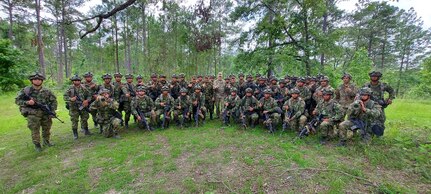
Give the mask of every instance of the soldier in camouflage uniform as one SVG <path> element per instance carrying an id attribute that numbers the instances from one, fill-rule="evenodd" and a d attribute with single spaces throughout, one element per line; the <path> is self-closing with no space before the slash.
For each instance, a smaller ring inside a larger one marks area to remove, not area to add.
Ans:
<path id="1" fill-rule="evenodd" d="M 32 86 L 28 86 L 21 90 L 17 95 L 15 99 L 15 103 L 20 107 L 20 111 L 23 116 L 27 118 L 27 125 L 31 132 L 32 140 L 35 146 L 36 151 L 38 152 L 42 151 L 40 140 L 40 128 L 42 128 L 43 144 L 48 147 L 53 145 L 50 141 L 50 132 L 52 124 L 52 118 L 48 114 L 44 112 L 40 109 L 34 106 L 36 102 L 42 104 L 46 104 L 54 114 L 57 107 L 57 103 L 56 96 L 49 90 L 41 86 L 45 77 L 38 73 L 34 74 L 29 76 Z"/>
<path id="2" fill-rule="evenodd" d="M 246 77 L 246 81 L 244 85 L 244 87 L 245 89 L 250 88 L 251 88 L 253 92 L 252 94 L 254 94 L 254 91 L 256 88 L 257 87 L 253 80 L 253 76 L 250 74 L 249 73 Z M 245 93 L 245 90 L 244 91 Z"/>
<path id="3" fill-rule="evenodd" d="M 160 92 L 158 86 L 158 77 L 156 73 L 154 73 L 150 76 L 151 80 L 147 83 L 147 94 L 154 102 L 160 94 Z"/>
<path id="4" fill-rule="evenodd" d="M 324 76 L 320 81 L 320 85 L 316 90 L 313 95 L 313 99 L 318 103 L 322 100 L 323 95 L 323 91 L 324 89 L 331 90 L 332 92 L 336 91 L 329 85 L 329 78 L 326 76 Z M 332 97 L 334 97 L 333 95 Z"/>
<path id="5" fill-rule="evenodd" d="M 114 87 L 115 88 L 113 84 L 111 83 L 112 77 L 110 74 L 104 74 L 102 77 L 103 81 L 105 82 L 99 86 L 99 91 L 97 92 L 100 92 L 100 90 L 105 89 L 109 90 L 109 95 L 110 97 L 114 96 L 115 91 Z"/>
<path id="6" fill-rule="evenodd" d="M 272 91 L 272 97 L 276 100 L 279 107 L 281 108 L 283 104 L 284 97 L 281 92 L 278 83 L 278 79 L 274 77 L 273 76 L 270 80 L 270 84 L 269 87 Z"/>
<path id="7" fill-rule="evenodd" d="M 205 106 L 205 96 L 201 91 L 202 89 L 198 84 L 194 89 L 195 92 L 191 95 L 192 105 L 192 114 L 194 115 L 197 113 L 199 117 L 202 121 L 205 120 L 206 110 L 207 110 Z M 199 106 L 199 110 L 198 108 Z"/>
<path id="8" fill-rule="evenodd" d="M 224 101 L 223 103 L 224 97 L 224 89 L 225 83 L 223 80 L 222 74 L 223 73 L 219 72 L 217 78 L 213 83 L 214 94 L 215 100 L 216 118 L 220 118 L 221 108 L 223 107 Z"/>
<path id="9" fill-rule="evenodd" d="M 130 108 L 130 94 L 123 83 L 121 82 L 122 76 L 122 74 L 120 73 L 116 73 L 114 74 L 115 82 L 113 83 L 114 87 L 114 98 L 119 104 L 119 106 L 118 111 L 122 114 L 123 111 L 127 112 L 126 108 Z M 128 107 L 125 107 L 126 102 L 128 105 Z M 129 119 L 130 117 L 130 110 L 129 112 Z M 126 126 L 127 128 L 129 127 L 127 126 Z"/>
<path id="10" fill-rule="evenodd" d="M 187 121 L 189 120 L 190 116 L 190 112 L 192 109 L 192 102 L 190 96 L 187 95 L 187 91 L 188 92 L 186 88 L 181 88 L 180 91 L 180 96 L 175 100 L 174 111 L 174 119 L 181 128 L 183 128 Z"/>
<path id="11" fill-rule="evenodd" d="M 131 105 L 131 110 L 132 114 L 136 117 L 139 123 L 139 128 L 141 128 L 148 127 L 141 124 L 144 122 L 141 122 L 144 118 L 147 123 L 149 127 L 147 130 L 153 130 L 153 126 L 155 125 L 155 118 L 156 116 L 154 110 L 155 106 L 153 101 L 150 97 L 146 95 L 146 88 L 143 86 L 139 86 L 136 90 L 136 96 L 132 98 Z M 138 109 L 144 116 L 145 117 L 140 117 L 143 116 L 138 114 Z"/>
<path id="12" fill-rule="evenodd" d="M 343 116 L 341 108 L 341 106 L 332 98 L 333 94 L 333 90 L 326 88 L 322 90 L 323 96 L 321 102 L 320 100 L 316 108 L 313 112 L 313 116 L 314 114 L 316 116 L 321 115 L 322 121 L 318 127 L 318 130 L 321 135 L 321 143 L 324 144 L 329 139 L 335 137 L 335 132 L 334 127 L 338 122 L 342 120 L 342 116 Z"/>
<path id="13" fill-rule="evenodd" d="M 179 76 L 179 84 L 180 88 L 187 88 L 187 84 L 188 85 L 186 81 L 185 80 L 185 74 L 184 73 L 180 73 Z"/>
<path id="14" fill-rule="evenodd" d="M 224 93 L 223 98 L 225 98 L 225 97 L 230 95 L 230 89 L 233 87 L 230 80 L 232 80 L 228 77 L 226 77 L 225 80 L 224 89 Z"/>
<path id="15" fill-rule="evenodd" d="M 163 86 L 162 89 L 162 94 L 156 99 L 155 104 L 156 108 L 155 113 L 156 117 L 155 121 L 156 123 L 160 123 L 162 128 L 167 128 L 169 127 L 169 123 L 171 119 L 171 112 L 174 105 L 174 100 L 170 94 L 169 93 L 169 87 L 167 86 Z M 163 119 L 165 119 L 165 123 L 163 126 Z"/>
<path id="16" fill-rule="evenodd" d="M 283 109 L 289 113 L 290 114 L 285 114 L 284 123 L 285 123 L 290 126 L 291 129 L 300 132 L 300 130 L 304 127 L 307 120 L 307 117 L 303 114 L 305 114 L 305 102 L 300 96 L 300 90 L 296 88 L 295 88 L 290 91 L 291 97 L 289 100 L 284 103 L 283 108 Z"/>
<path id="17" fill-rule="evenodd" d="M 89 103 L 92 97 L 90 93 L 81 82 L 82 79 L 77 75 L 73 75 L 70 79 L 73 83 L 64 94 L 63 98 L 69 110 L 69 114 L 71 119 L 73 135 L 75 140 L 78 139 L 78 123 L 80 118 L 81 127 L 83 130 L 85 135 L 91 135 L 88 128 L 89 110 Z"/>
<path id="18" fill-rule="evenodd" d="M 203 82 L 202 86 L 204 94 L 205 94 L 205 106 L 208 110 L 209 115 L 211 120 L 213 119 L 214 109 L 214 104 L 215 100 L 214 93 L 213 84 L 208 78 L 208 76 L 206 76 L 204 81 Z"/>
<path id="19" fill-rule="evenodd" d="M 223 124 L 228 125 L 229 125 L 230 119 L 231 115 L 232 116 L 234 121 L 239 121 L 240 111 L 241 100 L 237 94 L 237 88 L 233 87 L 232 89 L 231 87 L 231 95 L 225 97 L 224 101 L 223 120 Z"/>
<path id="20" fill-rule="evenodd" d="M 136 89 L 134 85 L 133 84 L 133 75 L 131 74 L 127 74 L 126 76 L 125 74 L 126 82 L 127 83 L 123 84 L 123 88 L 125 88 L 126 92 L 126 94 L 122 96 L 123 109 L 125 113 L 125 127 L 128 128 L 129 120 L 130 122 L 131 112 L 131 104 L 132 98 L 136 96 Z M 129 97 L 127 97 L 127 94 L 129 94 Z M 137 120 L 135 119 L 134 119 L 135 121 Z"/>
<path id="21" fill-rule="evenodd" d="M 110 91 L 107 89 L 102 89 L 99 91 L 99 95 L 96 100 L 96 101 L 91 104 L 90 109 L 93 110 L 97 110 L 97 122 L 99 123 L 101 131 L 102 131 L 104 136 L 107 138 L 112 137 L 116 138 L 120 138 L 119 133 L 121 120 L 118 118 L 114 116 L 116 111 L 117 110 L 119 106 L 118 102 L 111 98 L 110 95 Z"/>
<path id="22" fill-rule="evenodd" d="M 239 77 L 238 84 L 238 96 L 241 98 L 243 98 L 245 94 L 245 88 L 246 90 L 245 83 L 246 83 L 244 79 L 245 77 L 243 73 L 241 73 L 237 76 Z"/>
<path id="23" fill-rule="evenodd" d="M 253 89 L 251 88 L 247 88 L 245 91 L 245 95 L 242 99 L 241 106 L 244 110 L 245 118 L 248 125 L 250 122 L 250 125 L 253 129 L 255 125 L 259 118 L 258 111 L 258 106 L 259 102 L 256 97 L 253 96 Z"/>
<path id="24" fill-rule="evenodd" d="M 373 130 L 374 134 L 378 136 L 383 136 L 385 127 L 384 124 L 386 120 L 385 112 L 384 110 L 388 105 L 392 104 L 392 102 L 395 98 L 395 92 L 391 86 L 390 86 L 386 83 L 380 82 L 381 76 L 382 78 L 382 73 L 377 71 L 374 71 L 369 73 L 370 78 L 370 82 L 365 84 L 364 87 L 369 87 L 372 91 L 371 99 L 376 102 L 382 107 L 382 111 L 380 115 L 377 120 L 379 121 L 379 124 L 375 126 Z M 385 92 L 389 93 L 388 94 L 388 98 L 386 100 L 384 97 Z"/>
<path id="25" fill-rule="evenodd" d="M 381 113 L 381 106 L 375 102 L 370 99 L 372 92 L 370 88 L 362 88 L 360 91 L 360 99 L 357 100 L 350 104 L 347 110 L 347 120 L 343 121 L 340 125 L 339 135 L 340 139 L 339 146 L 345 146 L 348 139 L 349 139 L 348 132 L 359 130 L 361 137 L 364 141 L 368 141 L 373 133 L 372 128 L 375 124 L 376 119 L 378 118 Z"/>
<path id="26" fill-rule="evenodd" d="M 271 124 L 273 129 L 269 128 L 269 132 L 271 133 L 275 132 L 275 128 L 279 122 L 280 118 L 280 114 L 278 113 L 282 110 L 278 110 L 276 109 L 280 109 L 277 104 L 276 100 L 274 100 L 271 96 L 272 92 L 271 89 L 266 89 L 262 92 L 264 92 L 264 97 L 262 97 L 259 101 L 259 109 L 262 110 L 262 114 L 265 118 L 266 116 L 264 115 L 268 115 L 268 119 L 265 119 L 264 124 L 269 127 Z"/>
<path id="27" fill-rule="evenodd" d="M 301 77 L 297 79 L 297 86 L 295 88 L 299 90 L 300 92 L 299 94 L 302 100 L 304 100 L 305 104 L 305 110 L 307 110 L 303 113 L 307 116 L 308 114 L 308 110 L 309 110 L 311 106 L 311 102 L 312 94 L 309 89 L 309 88 L 305 86 L 305 79 Z"/>
<path id="28" fill-rule="evenodd" d="M 258 99 L 261 99 L 264 95 L 264 91 L 267 87 L 266 82 L 266 78 L 262 77 L 259 77 L 259 81 L 257 86 L 256 87 L 254 96 Z"/>
<path id="29" fill-rule="evenodd" d="M 136 82 L 135 88 L 139 88 L 137 87 L 141 86 L 145 87 L 145 84 L 143 80 L 143 76 L 142 75 L 138 75 L 136 78 L 137 84 Z"/>
<path id="30" fill-rule="evenodd" d="M 171 96 L 175 99 L 177 99 L 180 94 L 180 91 L 181 87 L 178 81 L 178 76 L 175 74 L 173 74 L 172 77 L 172 79 L 170 83 L 169 84 L 170 89 L 171 93 Z"/>
<path id="31" fill-rule="evenodd" d="M 355 99 L 356 95 L 358 91 L 356 87 L 352 82 L 351 84 L 351 75 L 347 73 L 344 73 L 342 77 L 343 82 L 335 91 L 335 96 L 336 94 L 335 100 L 340 104 L 343 109 L 344 114 L 347 110 L 349 106 Z"/>
<path id="32" fill-rule="evenodd" d="M 93 74 L 90 72 L 86 72 L 84 75 L 85 82 L 83 84 L 85 87 L 90 93 L 92 97 L 90 102 L 89 105 L 93 102 L 94 102 L 98 94 L 99 86 L 95 83 L 93 81 Z M 97 127 L 96 116 L 96 111 L 90 111 L 91 116 L 92 114 L 92 119 L 95 127 Z"/>

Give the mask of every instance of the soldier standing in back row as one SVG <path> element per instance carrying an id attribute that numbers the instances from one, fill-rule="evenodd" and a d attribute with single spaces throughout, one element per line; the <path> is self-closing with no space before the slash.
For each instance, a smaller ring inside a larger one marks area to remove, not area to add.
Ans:
<path id="1" fill-rule="evenodd" d="M 214 107 L 214 100 L 215 102 L 214 94 L 213 83 L 209 80 L 209 76 L 205 76 L 205 78 L 203 82 L 202 86 L 205 96 L 205 106 L 208 110 L 209 115 L 211 120 L 213 119 Z"/>
<path id="2" fill-rule="evenodd" d="M 214 94 L 215 100 L 216 118 L 220 118 L 221 109 L 222 109 L 224 102 L 223 104 L 224 96 L 224 87 L 225 83 L 223 80 L 222 74 L 220 71 L 217 76 L 217 78 L 213 83 Z"/>
<path id="3" fill-rule="evenodd" d="M 77 74 L 71 78 L 72 84 L 66 92 L 65 92 L 63 97 L 68 109 L 72 124 L 72 129 L 74 140 L 78 139 L 78 124 L 80 118 L 81 120 L 81 127 L 83 130 L 85 135 L 91 135 L 88 128 L 89 111 L 89 103 L 92 97 L 89 92 L 81 83 L 81 79 Z"/>
<path id="4" fill-rule="evenodd" d="M 33 86 L 28 86 L 19 92 L 14 102 L 20 107 L 20 111 L 23 116 L 26 117 L 28 125 L 27 125 L 31 132 L 32 140 L 35 146 L 36 151 L 38 152 L 42 151 L 40 139 L 40 128 L 42 128 L 43 144 L 46 146 L 53 146 L 50 141 L 50 132 L 52 124 L 52 117 L 35 105 L 40 104 L 47 105 L 51 111 L 55 113 L 55 111 L 57 108 L 57 102 L 56 97 L 51 91 L 47 89 L 42 87 L 43 82 L 45 78 L 44 76 L 38 73 L 28 76 Z"/>
<path id="5" fill-rule="evenodd" d="M 133 75 L 131 74 L 127 74 L 126 76 L 125 74 L 126 82 L 123 86 L 125 89 L 127 93 L 121 97 L 123 99 L 121 100 L 123 103 L 123 109 L 125 113 L 125 127 L 128 128 L 129 120 L 130 122 L 131 112 L 131 104 L 132 98 L 136 96 L 136 93 L 135 88 L 133 84 Z M 129 94 L 129 97 L 127 97 L 127 94 Z"/>
<path id="6" fill-rule="evenodd" d="M 377 71 L 374 71 L 369 73 L 370 78 L 370 82 L 365 84 L 364 87 L 366 87 L 370 88 L 372 92 L 371 96 L 371 100 L 375 101 L 376 102 L 382 107 L 382 111 L 380 115 L 377 120 L 379 121 L 379 124 L 374 126 L 373 130 L 374 134 L 378 136 L 383 136 L 385 127 L 384 122 L 385 124 L 386 118 L 384 110 L 384 109 L 391 104 L 392 104 L 392 102 L 395 98 L 395 93 L 392 87 L 390 86 L 386 83 L 380 82 L 381 76 L 382 78 L 382 73 Z M 388 97 L 386 100 L 384 97 L 384 93 L 386 92 L 388 93 Z"/>
<path id="7" fill-rule="evenodd" d="M 151 78 L 151 79 L 147 84 L 147 95 L 154 101 L 156 100 L 160 93 L 160 91 L 158 89 L 158 77 L 156 73 L 154 73 L 150 76 Z"/>
<path id="8" fill-rule="evenodd" d="M 351 82 L 351 75 L 347 73 L 345 73 L 342 78 L 343 82 L 340 86 L 336 89 L 335 94 L 336 95 L 335 100 L 340 104 L 343 109 L 343 114 L 346 113 L 347 110 L 350 104 L 354 101 L 358 90 L 357 90 L 356 86 L 352 83 Z"/>
<path id="9" fill-rule="evenodd" d="M 89 105 L 93 102 L 94 102 L 98 94 L 99 86 L 95 83 L 93 81 L 93 74 L 90 72 L 88 72 L 84 74 L 84 77 L 85 81 L 83 84 L 90 93 L 90 94 L 92 97 L 90 102 Z M 92 119 L 95 127 L 97 127 L 96 116 L 96 111 L 90 111 L 91 116 L 92 114 Z"/>
<path id="10" fill-rule="evenodd" d="M 320 85 L 316 90 L 313 95 L 313 99 L 318 103 L 322 100 L 323 96 L 323 90 L 326 90 L 324 89 L 331 90 L 333 94 L 335 90 L 329 85 L 329 78 L 326 76 L 324 76 L 324 77 L 320 79 Z M 333 97 L 332 94 L 331 96 Z"/>

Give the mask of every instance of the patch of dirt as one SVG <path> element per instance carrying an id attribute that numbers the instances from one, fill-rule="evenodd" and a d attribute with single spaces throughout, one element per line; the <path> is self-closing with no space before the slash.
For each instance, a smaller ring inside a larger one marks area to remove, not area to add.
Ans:
<path id="1" fill-rule="evenodd" d="M 88 170 L 88 175 L 89 173 L 91 187 L 94 188 L 98 185 L 101 174 L 103 172 L 103 168 L 99 167 L 100 168 L 93 168 Z"/>

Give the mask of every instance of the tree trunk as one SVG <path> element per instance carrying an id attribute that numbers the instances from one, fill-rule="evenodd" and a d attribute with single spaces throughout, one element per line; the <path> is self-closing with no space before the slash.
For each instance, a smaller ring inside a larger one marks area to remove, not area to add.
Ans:
<path id="1" fill-rule="evenodd" d="M 115 58 L 116 72 L 119 72 L 120 71 L 119 60 L 118 38 L 118 30 L 116 14 L 115 13 L 113 20 L 114 18 L 114 25 L 115 41 Z"/>
<path id="2" fill-rule="evenodd" d="M 12 0 L 7 0 L 7 8 L 9 16 L 9 21 L 8 38 L 12 41 L 13 39 L 13 8 L 14 6 L 12 2 L 10 1 Z"/>
<path id="3" fill-rule="evenodd" d="M 396 92 L 396 96 L 400 95 L 399 94 L 401 82 L 402 76 L 402 72 L 404 64 L 405 52 L 404 50 L 401 58 L 401 61 L 399 69 L 399 76 L 397 82 Z"/>
<path id="4" fill-rule="evenodd" d="M 58 65 L 57 74 L 58 80 L 59 85 L 62 85 L 64 80 L 63 78 L 64 76 L 63 72 L 64 68 L 63 57 L 63 53 L 62 51 L 63 47 L 62 45 L 63 41 L 61 35 L 61 25 L 56 25 L 57 44 L 57 61 Z M 57 23 L 59 23 L 59 19 L 57 16 L 56 20 Z M 58 16 L 59 14 L 56 15 Z"/>
<path id="5" fill-rule="evenodd" d="M 304 26 L 305 42 L 304 47 L 305 47 L 304 51 L 305 57 L 304 55 L 304 59 L 306 70 L 306 75 L 310 76 L 311 74 L 310 58 L 309 41 L 310 37 L 308 25 L 307 9 L 304 6 L 303 8 L 303 12 Z"/>
<path id="6" fill-rule="evenodd" d="M 273 59 L 274 49 L 273 47 L 274 43 L 274 39 L 271 33 L 272 32 L 267 32 L 269 33 L 268 46 L 271 49 L 270 54 L 268 57 L 267 70 L 267 77 L 270 77 L 274 75 L 273 64 Z M 269 16 L 269 23 L 273 23 L 274 15 L 272 11 L 268 10 Z"/>
<path id="7" fill-rule="evenodd" d="M 328 27 L 328 9 L 330 4 L 330 0 L 326 0 L 326 9 L 324 14 L 323 15 L 322 30 L 324 35 L 327 35 Z M 322 52 L 320 56 L 320 71 L 322 72 L 324 68 L 325 54 L 322 50 Z"/>
<path id="8" fill-rule="evenodd" d="M 372 32 L 369 36 L 368 45 L 368 49 L 367 47 L 368 53 L 368 57 L 371 57 L 372 51 L 372 43 L 373 35 Z"/>
<path id="9" fill-rule="evenodd" d="M 40 18 L 41 0 L 35 0 L 36 6 L 36 11 L 37 29 L 37 40 L 38 54 L 40 69 L 40 73 L 45 76 L 46 76 L 46 71 L 44 57 L 44 46 L 42 38 L 42 30 Z"/>
<path id="10" fill-rule="evenodd" d="M 385 58 L 385 54 L 386 50 L 385 52 L 386 47 L 387 35 L 387 29 L 385 29 L 384 39 L 383 42 L 382 47 L 381 66 L 382 70 L 384 68 Z"/>
<path id="11" fill-rule="evenodd" d="M 61 3 L 62 14 L 61 31 L 61 35 L 63 42 L 63 50 L 64 58 L 63 56 L 64 61 L 65 73 L 67 78 L 69 78 L 71 75 L 70 70 L 71 72 L 71 67 L 69 67 L 68 60 L 68 55 L 67 38 L 65 34 L 65 30 L 66 14 L 64 0 L 62 0 Z"/>

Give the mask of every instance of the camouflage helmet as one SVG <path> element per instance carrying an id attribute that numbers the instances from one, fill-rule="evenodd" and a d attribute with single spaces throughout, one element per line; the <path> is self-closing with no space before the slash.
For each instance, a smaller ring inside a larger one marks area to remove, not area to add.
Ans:
<path id="1" fill-rule="evenodd" d="M 189 91 L 185 88 L 181 88 L 180 91 L 180 93 L 187 93 Z"/>
<path id="2" fill-rule="evenodd" d="M 146 92 L 146 87 L 144 86 L 138 86 L 136 90 L 137 92 L 142 91 Z"/>
<path id="3" fill-rule="evenodd" d="M 28 76 L 29 80 L 39 79 L 37 80 L 45 80 L 45 77 L 41 74 L 39 72 L 35 72 L 35 73 L 31 75 L 29 77 Z"/>
<path id="4" fill-rule="evenodd" d="M 93 77 L 93 76 L 92 72 L 88 72 L 84 73 L 83 77 L 85 78 L 86 77 Z"/>
<path id="5" fill-rule="evenodd" d="M 250 74 L 249 73 L 246 77 L 248 80 L 248 78 L 252 78 L 254 77 Z"/>
<path id="6" fill-rule="evenodd" d="M 204 77 L 200 74 L 196 76 L 198 77 L 196 78 L 202 78 Z"/>
<path id="7" fill-rule="evenodd" d="M 272 90 L 269 88 L 268 88 L 264 90 L 264 93 L 267 94 L 272 94 Z"/>
<path id="8" fill-rule="evenodd" d="M 286 81 L 283 79 L 282 78 L 279 82 L 279 84 L 286 84 Z"/>
<path id="9" fill-rule="evenodd" d="M 251 88 L 246 88 L 245 92 L 248 93 L 253 93 L 253 89 Z"/>
<path id="10" fill-rule="evenodd" d="M 103 75 L 102 74 L 102 79 L 112 79 L 112 76 L 108 73 Z"/>
<path id="11" fill-rule="evenodd" d="M 160 73 L 159 78 L 166 78 L 166 76 L 162 74 L 161 75 Z"/>
<path id="12" fill-rule="evenodd" d="M 81 81 L 82 80 L 81 76 L 80 78 L 78 74 L 76 74 L 69 79 L 72 81 Z"/>
<path id="13" fill-rule="evenodd" d="M 276 81 L 277 83 L 278 79 L 275 77 L 273 75 L 270 79 L 271 83 L 272 81 Z"/>
<path id="14" fill-rule="evenodd" d="M 126 74 L 125 77 L 127 79 L 133 79 L 134 76 L 131 74 Z"/>
<path id="15" fill-rule="evenodd" d="M 199 84 L 195 84 L 197 85 L 194 87 L 194 90 L 201 90 L 202 89 L 200 85 Z"/>
<path id="16" fill-rule="evenodd" d="M 117 72 L 118 73 L 114 73 L 114 77 L 116 78 L 117 77 L 122 77 L 123 75 L 121 73 Z"/>
<path id="17" fill-rule="evenodd" d="M 294 88 L 290 90 L 290 94 L 299 94 L 300 93 L 299 89 L 295 88 Z"/>
<path id="18" fill-rule="evenodd" d="M 333 90 L 326 88 L 322 90 L 323 95 L 333 95 Z"/>
<path id="19" fill-rule="evenodd" d="M 185 74 L 184 73 L 180 73 L 179 76 L 179 78 L 185 78 Z"/>
<path id="20" fill-rule="evenodd" d="M 305 83 L 305 79 L 303 77 L 299 77 L 297 80 L 297 82 L 301 82 Z"/>
<path id="21" fill-rule="evenodd" d="M 161 91 L 169 91 L 169 87 L 167 86 L 163 86 L 161 89 Z"/>
<path id="22" fill-rule="evenodd" d="M 328 82 L 329 81 L 329 77 L 325 76 L 324 76 L 319 80 L 322 81 L 327 81 Z"/>
<path id="23" fill-rule="evenodd" d="M 110 90 L 103 88 L 104 89 L 99 90 L 98 94 L 101 95 L 106 93 L 110 93 Z"/>
<path id="24" fill-rule="evenodd" d="M 373 71 L 369 73 L 369 76 L 372 77 L 380 77 L 378 78 L 382 77 L 382 73 L 378 71 Z"/>
<path id="25" fill-rule="evenodd" d="M 295 81 L 299 78 L 295 76 L 291 76 L 290 79 L 291 80 L 294 82 L 297 82 Z"/>
<path id="26" fill-rule="evenodd" d="M 174 78 L 178 78 L 179 77 L 175 74 L 174 74 L 170 77 Z"/>
<path id="27" fill-rule="evenodd" d="M 157 74 L 156 73 L 152 73 L 150 77 L 151 78 L 157 78 Z"/>
<path id="28" fill-rule="evenodd" d="M 239 73 L 238 77 L 244 77 L 244 75 L 241 71 L 241 73 Z"/>
<path id="29" fill-rule="evenodd" d="M 289 79 L 292 78 L 288 75 L 287 75 L 283 78 L 285 79 Z"/>
<path id="30" fill-rule="evenodd" d="M 231 80 L 229 79 L 231 78 L 228 77 L 224 78 L 224 80 Z"/>
<path id="31" fill-rule="evenodd" d="M 264 77 L 259 77 L 259 79 L 257 80 L 262 81 L 266 81 L 266 78 Z"/>
<path id="32" fill-rule="evenodd" d="M 262 75 L 260 73 L 256 73 L 255 77 L 261 77 Z"/>
<path id="33" fill-rule="evenodd" d="M 311 76 L 306 76 L 305 79 L 306 80 L 308 81 L 312 79 Z"/>
<path id="34" fill-rule="evenodd" d="M 213 75 L 208 76 L 211 78 L 209 79 L 215 79 L 215 76 Z"/>
<path id="35" fill-rule="evenodd" d="M 360 89 L 359 94 L 362 95 L 372 95 L 372 90 L 371 89 L 367 87 L 364 87 Z"/>
<path id="36" fill-rule="evenodd" d="M 143 76 L 139 74 L 136 78 L 137 79 L 143 79 Z"/>
<path id="37" fill-rule="evenodd" d="M 342 77 L 340 78 L 343 79 L 346 77 L 350 79 L 352 79 L 352 76 L 348 73 L 343 73 Z"/>
<path id="38" fill-rule="evenodd" d="M 229 90 L 232 92 L 237 92 L 237 88 L 235 87 L 233 87 Z"/>

